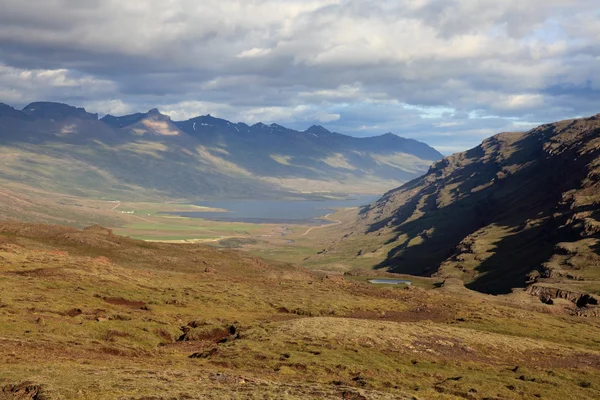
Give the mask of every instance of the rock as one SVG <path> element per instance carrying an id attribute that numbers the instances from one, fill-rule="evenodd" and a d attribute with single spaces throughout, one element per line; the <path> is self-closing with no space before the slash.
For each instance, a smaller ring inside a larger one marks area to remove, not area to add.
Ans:
<path id="1" fill-rule="evenodd" d="M 551 287 L 538 285 L 532 285 L 525 289 L 528 294 L 538 297 L 543 302 L 547 304 L 553 304 L 549 302 L 556 298 L 566 299 L 572 302 L 579 307 L 585 307 L 589 305 L 599 305 L 598 299 L 586 293 L 575 292 Z"/>

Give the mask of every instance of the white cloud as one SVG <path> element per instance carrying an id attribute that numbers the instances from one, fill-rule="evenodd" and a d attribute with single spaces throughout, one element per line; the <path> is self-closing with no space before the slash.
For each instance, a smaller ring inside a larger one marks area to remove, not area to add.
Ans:
<path id="1" fill-rule="evenodd" d="M 597 22 L 600 10 L 597 0 L 379 0 L 258 0 L 250 2 L 239 0 L 114 0 L 92 1 L 54 0 L 37 1 L 34 8 L 27 2 L 0 0 L 0 100 L 18 105 L 42 99 L 63 101 L 86 106 L 96 113 L 125 113 L 158 107 L 177 120 L 208 113 L 230 119 L 298 124 L 329 123 L 335 129 L 347 132 L 381 133 L 388 130 L 418 137 L 433 137 L 443 131 L 445 138 L 465 136 L 468 143 L 493 130 L 513 126 L 514 120 L 527 127 L 530 121 L 547 121 L 598 112 L 600 96 L 600 27 Z M 471 112 L 472 118 L 454 119 L 446 115 Z"/>
<path id="2" fill-rule="evenodd" d="M 506 97 L 495 103 L 494 107 L 504 110 L 532 110 L 544 106 L 544 96 L 540 94 L 514 94 Z"/>
<path id="3" fill-rule="evenodd" d="M 238 58 L 249 58 L 265 56 L 271 53 L 273 49 L 255 48 L 251 48 L 253 49 L 246 50 L 237 55 Z"/>
<path id="4" fill-rule="evenodd" d="M 50 97 L 66 100 L 71 97 L 94 96 L 105 96 L 116 91 L 116 85 L 111 81 L 102 79 L 89 75 L 74 72 L 67 69 L 31 69 L 17 68 L 0 64 L 0 88 L 1 101 L 7 101 L 17 103 L 32 102 L 38 100 L 43 100 Z"/>
<path id="5" fill-rule="evenodd" d="M 328 123 L 330 122 L 337 121 L 341 118 L 340 114 L 326 113 L 320 113 L 316 114 L 315 119 L 323 123 Z"/>

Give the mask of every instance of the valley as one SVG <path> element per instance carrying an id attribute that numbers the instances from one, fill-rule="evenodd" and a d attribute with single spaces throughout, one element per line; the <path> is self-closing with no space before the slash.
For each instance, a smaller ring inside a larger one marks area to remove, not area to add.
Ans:
<path id="1" fill-rule="evenodd" d="M 600 4 L 597 0 L 513 1 L 439 0 L 368 1 L 364 0 L 126 0 L 0 0 L 0 400 L 600 400 Z"/>
<path id="2" fill-rule="evenodd" d="M 501 134 L 485 141 L 480 147 L 442 159 L 421 176 L 383 195 L 316 193 L 245 199 L 174 197 L 161 190 L 98 192 L 89 185 L 64 190 L 49 182 L 73 183 L 28 169 L 22 180 L 5 180 L 0 195 L 0 399 L 79 398 L 91 399 L 212 398 L 253 399 L 481 399 L 563 398 L 594 399 L 600 396 L 600 320 L 596 217 L 597 117 L 549 124 L 526 133 Z M 561 170 L 559 176 L 541 180 L 539 170 Z M 20 170 L 9 157 L 7 164 L 15 172 Z M 40 186 L 27 179 L 40 179 Z"/>

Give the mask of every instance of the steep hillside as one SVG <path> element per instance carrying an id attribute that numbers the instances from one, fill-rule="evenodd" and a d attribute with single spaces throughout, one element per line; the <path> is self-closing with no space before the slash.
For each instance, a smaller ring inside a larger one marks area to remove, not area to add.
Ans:
<path id="1" fill-rule="evenodd" d="M 434 164 L 426 175 L 385 194 L 380 200 L 361 211 L 357 221 L 342 228 L 352 232 L 337 242 L 320 257 L 351 254 L 356 262 L 404 273 L 462 278 L 470 288 L 489 293 L 505 293 L 516 287 L 530 286 L 531 291 L 541 291 L 552 297 L 567 295 L 558 293 L 557 289 L 565 289 L 573 298 L 583 293 L 600 294 L 600 116 L 592 118 L 560 122 L 541 126 L 527 133 L 503 133 L 490 138 L 474 149 L 448 157 Z"/>

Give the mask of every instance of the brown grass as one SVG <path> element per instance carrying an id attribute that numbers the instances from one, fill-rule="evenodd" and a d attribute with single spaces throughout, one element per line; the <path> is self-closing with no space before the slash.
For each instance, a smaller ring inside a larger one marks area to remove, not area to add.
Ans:
<path id="1" fill-rule="evenodd" d="M 600 396 L 600 320 L 574 317 L 554 306 L 532 303 L 532 298 L 486 296 L 466 290 L 375 287 L 356 277 L 331 279 L 288 264 L 265 261 L 249 254 L 192 244 L 186 245 L 141 242 L 97 230 L 77 231 L 60 227 L 7 223 L 0 226 L 0 338 L 0 397 L 28 387 L 46 398 L 125 399 L 157 398 L 224 399 L 405 399 L 501 398 L 594 399 Z"/>

